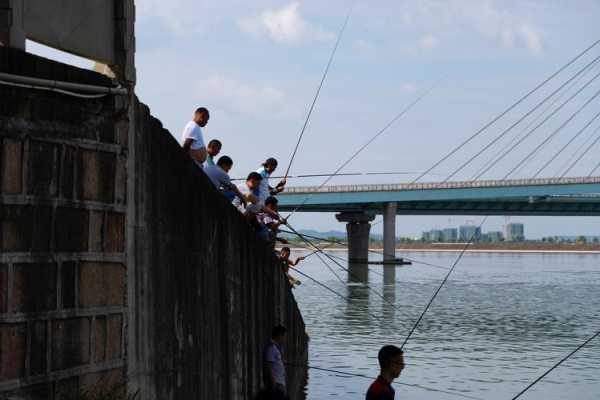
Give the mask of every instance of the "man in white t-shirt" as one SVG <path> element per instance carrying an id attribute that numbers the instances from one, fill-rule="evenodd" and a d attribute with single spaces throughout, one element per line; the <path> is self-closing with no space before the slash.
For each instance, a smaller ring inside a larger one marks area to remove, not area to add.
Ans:
<path id="1" fill-rule="evenodd" d="M 207 151 L 201 128 L 207 125 L 209 118 L 209 113 L 207 109 L 202 106 L 195 111 L 193 120 L 187 123 L 182 133 L 181 142 L 185 154 L 188 154 L 201 169 L 203 164 L 206 160 L 207 156 Z"/>
<path id="2" fill-rule="evenodd" d="M 276 195 L 281 192 L 285 189 L 286 182 L 285 178 L 280 181 L 275 188 L 270 187 L 269 182 L 269 178 L 276 169 L 278 164 L 277 160 L 274 158 L 268 158 L 256 172 L 260 174 L 262 178 L 259 197 L 260 197 L 262 201 L 265 201 L 267 197 Z"/>
<path id="3" fill-rule="evenodd" d="M 271 340 L 266 346 L 264 352 L 264 377 L 265 385 L 268 389 L 279 392 L 284 395 L 287 395 L 286 382 L 286 372 L 281 351 L 282 346 L 285 345 L 287 329 L 281 325 L 277 325 L 272 330 Z"/>

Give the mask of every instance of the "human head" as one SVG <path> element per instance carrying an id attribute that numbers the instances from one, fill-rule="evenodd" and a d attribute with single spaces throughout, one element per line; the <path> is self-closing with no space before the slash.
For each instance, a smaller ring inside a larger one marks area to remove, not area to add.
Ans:
<path id="1" fill-rule="evenodd" d="M 290 248 L 286 246 L 287 247 L 282 247 L 281 252 L 280 250 L 280 255 L 282 259 L 286 259 L 290 257 L 289 256 L 291 252 Z"/>
<path id="2" fill-rule="evenodd" d="M 232 167 L 233 163 L 233 160 L 228 156 L 224 155 L 219 158 L 216 164 L 226 172 L 229 172 Z"/>
<path id="3" fill-rule="evenodd" d="M 218 155 L 222 147 L 222 143 L 220 141 L 216 139 L 211 139 L 207 146 L 207 153 L 214 157 Z"/>
<path id="4" fill-rule="evenodd" d="M 262 164 L 263 166 L 269 174 L 273 173 L 277 167 L 278 163 L 276 159 L 274 158 L 269 158 Z"/>
<path id="5" fill-rule="evenodd" d="M 393 345 L 387 345 L 382 347 L 379 351 L 378 355 L 378 359 L 381 370 L 382 375 L 388 375 L 394 379 L 400 376 L 401 373 L 405 366 L 404 363 L 403 351 L 400 348 Z"/>
<path id="6" fill-rule="evenodd" d="M 255 172 L 251 172 L 248 176 L 246 182 L 247 186 L 250 190 L 254 190 L 258 189 L 262 180 L 262 176 L 259 173 Z"/>
<path id="7" fill-rule="evenodd" d="M 194 120 L 199 126 L 203 127 L 207 124 L 210 117 L 209 112 L 206 108 L 202 107 L 200 107 L 195 110 L 193 121 Z"/>
<path id="8" fill-rule="evenodd" d="M 276 326 L 272 328 L 272 330 L 271 339 L 275 342 L 279 344 L 283 344 L 285 342 L 286 338 L 287 329 L 284 326 L 280 325 L 276 325 Z"/>
<path id="9" fill-rule="evenodd" d="M 266 207 L 273 211 L 277 212 L 278 206 L 278 202 L 277 198 L 273 196 L 269 196 L 265 201 L 265 207 Z"/>

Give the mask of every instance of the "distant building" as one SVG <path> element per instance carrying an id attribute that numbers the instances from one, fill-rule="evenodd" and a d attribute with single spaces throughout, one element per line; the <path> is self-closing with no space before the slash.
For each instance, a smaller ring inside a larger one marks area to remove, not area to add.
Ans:
<path id="1" fill-rule="evenodd" d="M 521 223 L 510 223 L 505 225 L 505 237 L 506 241 L 515 242 L 521 241 L 525 240 L 524 229 L 524 225 Z"/>
<path id="2" fill-rule="evenodd" d="M 486 241 L 490 242 L 495 243 L 503 241 L 504 237 L 502 232 L 500 231 L 490 231 L 485 234 Z"/>
<path id="3" fill-rule="evenodd" d="M 423 231 L 421 240 L 425 242 L 429 242 L 431 241 L 430 236 L 430 232 L 428 231 Z"/>
<path id="4" fill-rule="evenodd" d="M 466 242 L 471 241 L 476 242 L 480 240 L 481 236 L 481 231 L 480 227 L 473 225 L 461 225 L 459 228 L 459 241 Z"/>
<path id="5" fill-rule="evenodd" d="M 442 241 L 445 242 L 456 242 L 458 238 L 458 232 L 456 228 L 447 228 L 442 230 Z"/>
<path id="6" fill-rule="evenodd" d="M 433 242 L 438 242 L 442 241 L 442 231 L 440 230 L 435 229 L 430 231 L 430 240 Z"/>

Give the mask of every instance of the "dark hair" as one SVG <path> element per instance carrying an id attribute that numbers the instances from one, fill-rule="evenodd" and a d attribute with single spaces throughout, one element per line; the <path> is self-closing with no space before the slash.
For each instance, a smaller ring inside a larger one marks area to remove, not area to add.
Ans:
<path id="1" fill-rule="evenodd" d="M 222 167 L 223 166 L 230 166 L 230 168 L 233 164 L 233 160 L 228 156 L 224 155 L 219 158 L 217 162 L 217 165 Z"/>
<path id="2" fill-rule="evenodd" d="M 204 107 L 200 107 L 195 110 L 195 114 L 197 114 L 201 113 L 205 115 L 206 119 L 209 119 L 210 117 L 209 110 Z"/>
<path id="3" fill-rule="evenodd" d="M 291 249 L 289 247 L 285 246 L 286 247 L 282 247 L 281 250 L 282 251 L 292 252 L 291 251 Z"/>
<path id="4" fill-rule="evenodd" d="M 278 203 L 278 202 L 277 198 L 273 196 L 269 196 L 265 201 L 265 206 L 268 205 L 277 205 Z"/>
<path id="5" fill-rule="evenodd" d="M 280 325 L 276 325 L 276 326 L 272 328 L 272 333 L 271 335 L 272 339 L 275 339 L 280 337 L 287 333 L 287 329 L 284 326 Z"/>
<path id="6" fill-rule="evenodd" d="M 265 167 L 271 165 L 276 167 L 278 165 L 278 161 L 276 159 L 271 157 L 272 158 L 268 158 L 262 165 Z"/>
<path id="7" fill-rule="evenodd" d="M 392 359 L 398 356 L 403 354 L 403 351 L 399 347 L 392 345 L 386 345 L 381 348 L 378 353 L 378 358 L 379 364 L 382 369 L 390 366 Z"/>
<path id="8" fill-rule="evenodd" d="M 251 172 L 247 177 L 246 181 L 252 180 L 255 179 L 261 181 L 263 179 L 261 175 L 259 173 L 255 172 Z"/>
<path id="9" fill-rule="evenodd" d="M 222 142 L 217 139 L 213 139 L 209 141 L 208 146 L 217 145 L 215 146 L 222 147 Z"/>

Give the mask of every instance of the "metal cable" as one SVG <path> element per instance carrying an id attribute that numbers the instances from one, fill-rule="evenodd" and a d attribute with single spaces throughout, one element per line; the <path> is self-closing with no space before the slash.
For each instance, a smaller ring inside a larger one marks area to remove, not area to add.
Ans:
<path id="1" fill-rule="evenodd" d="M 565 162 L 563 166 L 559 170 L 565 171 L 560 175 L 560 179 L 561 178 L 565 177 L 570 170 L 579 162 L 600 139 L 600 135 L 598 135 L 591 145 L 590 143 L 596 134 L 600 132 L 600 127 L 597 127 L 592 133 L 580 146 L 573 154 L 571 158 Z M 584 152 L 577 156 L 583 148 L 586 148 Z"/>
<path id="2" fill-rule="evenodd" d="M 598 44 L 600 40 L 597 40 L 580 53 L 543 81 L 498 115 L 472 135 L 454 148 L 447 154 L 435 163 L 428 169 L 411 183 L 415 183 L 424 177 L 428 173 L 434 169 L 453 155 L 459 150 L 478 136 L 488 128 L 511 111 L 534 93 L 562 72 L 588 52 Z"/>

